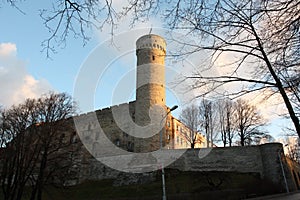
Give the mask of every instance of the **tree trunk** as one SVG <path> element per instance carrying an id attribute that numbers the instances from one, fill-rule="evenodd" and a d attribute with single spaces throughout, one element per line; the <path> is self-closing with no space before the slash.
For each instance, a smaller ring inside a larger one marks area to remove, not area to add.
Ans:
<path id="1" fill-rule="evenodd" d="M 44 181 L 44 172 L 46 167 L 47 161 L 47 151 L 48 149 L 46 148 L 42 156 L 42 158 L 39 171 L 38 177 L 35 184 L 34 188 L 32 192 L 30 200 L 35 200 L 37 196 L 37 200 L 41 200 L 42 196 L 42 192 Z"/>
<path id="2" fill-rule="evenodd" d="M 241 136 L 240 139 L 241 141 L 240 140 L 241 146 L 245 146 L 245 140 L 243 130 L 239 130 L 242 132 L 240 132 Z"/>
<path id="3" fill-rule="evenodd" d="M 292 105 L 288 97 L 280 79 L 279 78 L 276 74 L 273 68 L 271 63 L 268 58 L 266 52 L 265 52 L 260 40 L 260 39 L 256 32 L 254 27 L 253 26 L 251 27 L 258 43 L 258 45 L 268 69 L 273 78 L 280 93 L 282 97 L 288 111 L 291 119 L 294 125 L 294 126 L 299 138 L 300 138 L 300 126 L 298 117 L 297 117 Z"/>
<path id="4" fill-rule="evenodd" d="M 225 148 L 227 141 L 226 131 L 224 130 L 222 131 L 223 139 L 223 144 Z"/>
<path id="5" fill-rule="evenodd" d="M 209 134 L 208 127 L 207 124 L 205 128 L 206 136 L 207 148 L 209 148 Z"/>
<path id="6" fill-rule="evenodd" d="M 211 140 L 210 138 L 211 146 L 212 148 L 213 146 L 213 128 L 211 123 L 210 127 L 211 125 L 210 129 L 211 127 L 210 132 L 210 136 Z"/>
<path id="7" fill-rule="evenodd" d="M 227 135 L 228 135 L 228 139 L 229 147 L 233 146 L 232 145 L 232 137 L 231 132 L 232 131 L 228 130 Z"/>

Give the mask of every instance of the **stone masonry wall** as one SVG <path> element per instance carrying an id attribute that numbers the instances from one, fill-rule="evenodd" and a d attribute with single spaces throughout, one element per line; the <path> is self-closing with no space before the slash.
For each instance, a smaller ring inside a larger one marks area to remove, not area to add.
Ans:
<path id="1" fill-rule="evenodd" d="M 282 149 L 282 145 L 278 143 L 271 143 L 257 146 L 235 147 L 216 148 L 208 149 L 188 149 L 180 158 L 170 165 L 165 167 L 168 169 L 176 169 L 182 171 L 197 171 L 201 172 L 210 171 L 228 172 L 247 173 L 255 173 L 260 174 L 260 177 L 271 181 L 275 184 L 281 185 L 282 188 L 285 188 L 285 184 L 282 171 L 279 160 L 278 152 Z M 105 166 L 105 165 L 91 158 L 86 174 L 85 180 L 95 180 L 111 178 L 112 179 L 117 179 L 122 176 L 123 177 L 126 173 L 120 172 Z M 283 162 L 283 166 L 284 166 L 290 191 L 295 190 L 295 180 L 288 173 L 291 167 L 288 164 L 288 162 Z M 136 174 L 127 173 L 127 175 L 134 182 L 139 182 L 143 175 L 139 176 Z M 294 165 L 293 169 L 298 177 L 300 175 L 299 170 L 299 165 Z M 146 174 L 149 177 L 158 172 L 154 171 Z M 170 155 L 179 150 L 168 150 Z"/>
<path id="2" fill-rule="evenodd" d="M 209 149 L 205 148 L 201 149 L 190 149 L 185 152 L 183 156 L 170 166 L 168 167 L 178 169 L 182 171 L 220 171 L 243 172 L 250 172 L 259 173 L 263 176 L 263 168 L 261 155 L 259 147 L 230 147 L 232 148 L 227 147 L 225 148 L 215 148 Z"/>
<path id="3" fill-rule="evenodd" d="M 296 163 L 290 164 L 281 153 L 282 151 L 282 144 L 276 143 L 270 143 L 257 146 L 233 147 L 206 149 L 208 148 L 194 149 L 189 149 L 177 160 L 166 168 L 177 169 L 183 171 L 220 171 L 246 173 L 255 173 L 260 174 L 260 176 L 282 186 L 282 188 L 286 188 L 281 162 L 282 162 L 284 171 L 288 184 L 289 190 L 294 190 L 299 187 L 300 179 L 300 166 Z M 115 146 L 115 148 L 122 148 L 126 151 L 135 150 L 129 148 L 129 144 L 137 145 L 141 141 L 129 135 L 118 127 L 113 119 L 112 109 L 117 107 L 122 110 L 124 108 L 129 109 L 130 117 L 134 121 L 135 101 L 128 104 L 123 104 L 109 108 L 78 116 L 74 121 L 77 121 L 76 132 L 80 135 L 80 139 L 85 143 L 85 146 L 96 158 L 99 151 L 103 157 L 103 153 L 108 156 L 112 155 L 109 149 L 104 146 L 108 143 L 102 143 L 103 139 L 103 133 L 101 137 L 99 126 L 101 126 L 107 137 Z M 97 180 L 110 178 L 123 177 L 125 174 L 110 168 L 99 162 L 86 151 L 81 158 L 84 161 L 80 169 L 79 182 L 86 180 Z M 133 176 L 134 182 L 138 182 L 142 176 Z M 179 150 L 168 150 L 170 156 L 175 152 Z M 122 121 L 126 121 L 123 118 L 128 118 L 128 114 L 123 116 L 121 114 Z M 115 143 L 119 140 L 118 144 Z"/>

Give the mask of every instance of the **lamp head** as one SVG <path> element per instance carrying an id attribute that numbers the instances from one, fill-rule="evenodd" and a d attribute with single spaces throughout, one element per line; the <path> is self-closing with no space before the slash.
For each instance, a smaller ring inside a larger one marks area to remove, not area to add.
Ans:
<path id="1" fill-rule="evenodd" d="M 178 108 L 178 106 L 176 105 L 174 106 L 170 109 L 170 112 Z"/>

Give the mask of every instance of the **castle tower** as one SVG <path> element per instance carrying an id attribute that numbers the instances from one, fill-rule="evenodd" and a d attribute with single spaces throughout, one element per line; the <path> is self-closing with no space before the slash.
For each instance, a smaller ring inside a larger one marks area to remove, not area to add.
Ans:
<path id="1" fill-rule="evenodd" d="M 166 44 L 165 40 L 161 37 L 157 35 L 152 34 L 148 34 L 141 37 L 136 41 L 137 69 L 136 96 L 136 123 L 140 125 L 145 125 L 149 123 L 149 111 L 151 107 L 155 105 L 159 105 L 164 107 L 166 103 L 165 100 L 166 97 L 165 92 L 165 66 Z"/>
<path id="2" fill-rule="evenodd" d="M 150 117 L 151 112 L 156 112 L 157 108 L 160 108 L 160 118 L 163 112 L 166 108 L 165 81 L 165 66 L 166 44 L 165 40 L 161 37 L 157 35 L 152 34 L 148 34 L 141 37 L 137 40 L 136 44 L 137 66 L 136 96 L 136 100 L 135 119 L 136 124 L 140 126 L 147 126 L 151 122 Z M 157 149 L 159 140 L 159 136 L 157 135 L 149 139 L 144 146 L 151 146 L 150 151 Z M 145 131 L 154 132 L 151 128 Z M 142 146 L 139 151 L 146 150 Z M 158 132 L 156 129 L 155 132 Z M 155 107 L 156 109 L 152 109 Z"/>

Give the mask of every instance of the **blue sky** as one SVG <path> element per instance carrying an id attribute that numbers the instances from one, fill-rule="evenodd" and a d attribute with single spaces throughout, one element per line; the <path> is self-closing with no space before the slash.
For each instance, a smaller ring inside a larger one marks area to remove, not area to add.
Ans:
<path id="1" fill-rule="evenodd" d="M 73 81 L 76 76 L 79 67 L 81 63 L 90 51 L 97 43 L 94 39 L 83 48 L 82 42 L 77 40 L 76 42 L 71 36 L 65 49 L 57 49 L 58 53 L 51 55 L 52 59 L 46 59 L 46 54 L 41 52 L 42 49 L 41 42 L 50 36 L 43 24 L 43 22 L 39 16 L 39 9 L 43 7 L 45 1 L 26 1 L 19 4 L 19 6 L 25 14 L 23 14 L 16 9 L 6 4 L 3 4 L 0 10 L 0 20 L 1 32 L 0 37 L 1 43 L 5 43 L 9 42 L 15 44 L 17 49 L 16 55 L 17 59 L 21 60 L 25 63 L 28 74 L 32 75 L 35 79 L 40 80 L 44 79 L 48 81 L 52 89 L 60 91 L 67 91 L 70 95 L 72 91 Z"/>
<path id="2" fill-rule="evenodd" d="M 10 93 L 4 97 L 0 98 L 0 103 L 5 106 L 8 106 L 22 102 L 26 97 L 36 97 L 50 90 L 61 92 L 66 92 L 72 95 L 74 92 L 74 87 L 82 69 L 87 62 L 92 62 L 95 71 L 99 72 L 106 67 L 105 74 L 100 77 L 96 77 L 96 82 L 90 83 L 96 87 L 93 96 L 93 105 L 85 105 L 81 103 L 79 108 L 81 112 L 85 112 L 100 108 L 106 107 L 112 105 L 112 99 L 111 99 L 113 87 L 118 81 L 123 76 L 131 70 L 135 65 L 136 60 L 134 51 L 136 39 L 149 31 L 150 27 L 155 28 L 151 22 L 137 24 L 134 31 L 130 29 L 127 22 L 116 31 L 116 41 L 121 34 L 117 47 L 111 46 L 111 37 L 107 29 L 102 32 L 95 30 L 89 33 L 92 39 L 83 47 L 83 41 L 79 38 L 68 37 L 67 44 L 64 48 L 56 48 L 57 53 L 51 54 L 51 58 L 47 58 L 46 52 L 42 52 L 41 42 L 49 37 L 49 33 L 43 24 L 43 20 L 39 17 L 39 9 L 51 6 L 43 1 L 30 1 L 20 2 L 18 5 L 22 12 L 4 3 L 0 9 L 0 25 L 1 29 L 0 38 L 0 42 L 3 50 L 9 52 L 4 56 L 2 55 L 1 61 L 2 69 L 2 77 L 6 76 L 11 81 L 1 83 L 2 91 L 6 90 Z M 127 102 L 134 99 L 134 93 L 135 77 L 132 73 L 131 80 L 129 87 L 134 91 L 130 92 Z M 85 76 L 87 84 L 92 75 L 96 73 L 88 72 L 91 74 Z M 108 63 L 110 67 L 100 64 L 104 62 Z M 119 48 L 123 48 L 129 45 L 131 46 L 121 51 Z M 93 59 L 93 52 L 99 52 Z M 115 99 L 113 103 L 123 103 Z M 177 100 L 169 102 L 171 104 L 176 103 Z M 18 84 L 10 84 L 13 82 L 18 82 Z M 87 85 L 86 89 L 91 87 Z"/>
<path id="3" fill-rule="evenodd" d="M 164 37 L 165 32 L 159 19 L 153 19 L 146 23 L 137 24 L 134 30 L 130 29 L 128 23 L 125 19 L 117 30 L 115 39 L 116 47 L 112 47 L 110 41 L 110 36 L 107 30 L 103 32 L 96 30 L 90 32 L 91 40 L 83 47 L 83 40 L 69 37 L 65 48 L 57 48 L 57 54 L 51 54 L 51 59 L 47 58 L 45 52 L 41 52 L 42 49 L 41 42 L 50 36 L 39 15 L 39 9 L 46 7 L 51 6 L 51 1 L 43 1 L 33 0 L 31 1 L 25 1 L 18 4 L 23 13 L 5 3 L 2 2 L 0 10 L 0 104 L 8 106 L 22 102 L 25 98 L 32 97 L 36 97 L 50 90 L 67 93 L 74 96 L 76 101 L 80 98 L 80 112 L 85 112 L 128 101 L 134 100 L 135 73 L 134 69 L 136 60 L 134 51 L 135 45 L 135 41 L 144 34 L 148 33 L 151 27 L 153 28 L 152 33 L 160 34 Z M 184 99 L 188 101 L 195 94 L 179 94 L 179 92 L 168 86 L 167 99 L 167 105 L 171 107 L 175 104 L 179 104 L 182 108 L 187 102 L 181 101 Z M 174 62 L 169 60 L 167 63 L 167 80 L 171 80 L 178 75 L 177 72 L 188 71 L 185 63 L 184 70 L 180 64 L 176 67 Z M 274 123 L 268 129 L 276 137 L 281 133 L 280 129 L 287 122 L 272 118 Z M 119 88 L 118 83 L 126 84 L 127 88 L 120 88 L 119 93 L 124 94 L 119 97 L 115 98 L 114 93 L 114 89 Z M 180 109 L 174 112 L 175 117 L 179 115 Z"/>

